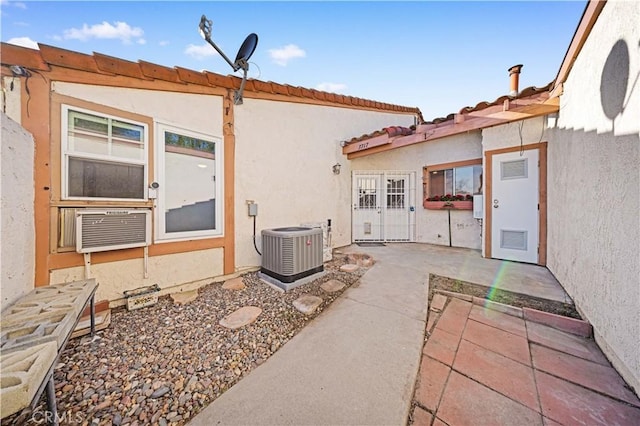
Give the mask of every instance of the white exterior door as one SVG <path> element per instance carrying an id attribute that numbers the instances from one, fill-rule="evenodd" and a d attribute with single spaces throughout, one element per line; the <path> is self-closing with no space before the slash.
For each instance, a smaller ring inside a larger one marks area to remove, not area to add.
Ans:
<path id="1" fill-rule="evenodd" d="M 352 221 L 354 241 L 414 241 L 415 220 L 415 172 L 354 172 L 353 179 L 353 212 Z"/>
<path id="2" fill-rule="evenodd" d="M 491 253 L 493 258 L 532 263 L 538 263 L 539 228 L 539 149 L 521 151 L 492 155 L 492 196 L 490 201 L 492 218 Z"/>
<path id="3" fill-rule="evenodd" d="M 378 174 L 354 174 L 353 181 L 353 214 L 352 221 L 354 241 L 382 241 L 382 175 Z"/>

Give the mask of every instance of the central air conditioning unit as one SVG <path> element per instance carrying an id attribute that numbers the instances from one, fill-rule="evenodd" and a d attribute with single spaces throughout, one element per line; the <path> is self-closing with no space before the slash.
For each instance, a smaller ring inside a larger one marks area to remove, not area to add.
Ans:
<path id="1" fill-rule="evenodd" d="M 262 230 L 262 257 L 261 272 L 284 283 L 291 283 L 301 278 L 323 271 L 323 233 L 321 228 L 295 227 L 287 227 Z"/>
<path id="2" fill-rule="evenodd" d="M 131 210 L 124 210 L 106 209 L 102 210 L 80 209 L 76 211 L 76 252 L 81 253 L 89 253 L 148 246 L 151 242 L 151 211 L 139 209 Z"/>

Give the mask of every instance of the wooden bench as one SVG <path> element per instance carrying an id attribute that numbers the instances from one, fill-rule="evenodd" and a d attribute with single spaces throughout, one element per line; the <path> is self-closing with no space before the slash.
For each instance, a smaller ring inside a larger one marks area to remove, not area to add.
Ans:
<path id="1" fill-rule="evenodd" d="M 46 388 L 47 414 L 44 419 L 57 426 L 58 420 L 53 372 L 59 358 L 85 310 L 89 305 L 91 336 L 95 334 L 95 293 L 98 286 L 94 278 L 65 284 L 60 284 L 37 288 L 21 298 L 2 312 L 0 316 L 0 418 L 4 418 L 27 408 L 34 409 Z"/>

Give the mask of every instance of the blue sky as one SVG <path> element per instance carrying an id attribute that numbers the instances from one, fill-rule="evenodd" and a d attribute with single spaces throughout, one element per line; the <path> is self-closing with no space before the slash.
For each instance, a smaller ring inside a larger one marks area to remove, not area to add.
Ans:
<path id="1" fill-rule="evenodd" d="M 426 120 L 456 112 L 463 107 L 506 94 L 509 88 L 507 68 L 524 63 L 519 88 L 545 85 L 554 79 L 585 7 L 586 1 L 444 2 L 415 1 L 411 2 L 280 2 L 264 1 L 260 2 L 94 1 L 0 1 L 1 41 L 30 46 L 36 42 L 85 53 L 97 52 L 133 61 L 142 60 L 164 65 L 231 74 L 233 69 L 200 37 L 197 29 L 202 13 L 213 21 L 212 39 L 233 60 L 242 41 L 252 31 L 259 35 L 258 47 L 250 60 L 249 76 L 263 80 L 325 90 L 385 102 L 420 108 Z"/>

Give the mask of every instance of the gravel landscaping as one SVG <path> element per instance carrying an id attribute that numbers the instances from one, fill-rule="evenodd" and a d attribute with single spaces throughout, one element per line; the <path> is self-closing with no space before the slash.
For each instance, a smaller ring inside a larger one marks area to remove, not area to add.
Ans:
<path id="1" fill-rule="evenodd" d="M 211 284 L 200 289 L 197 299 L 184 305 L 175 304 L 169 296 L 161 297 L 156 305 L 133 311 L 120 308 L 112 310 L 111 325 L 92 339 L 88 336 L 71 340 L 62 355 L 54 373 L 58 408 L 62 424 L 136 425 L 151 424 L 183 424 L 267 359 L 347 289 L 357 283 L 366 270 L 364 266 L 351 273 L 339 270 L 349 260 L 345 254 L 336 254 L 331 262 L 325 263 L 325 275 L 310 283 L 283 293 L 262 282 L 255 272 L 243 276 L 245 288 L 241 290 L 222 289 L 222 282 Z M 255 322 L 232 331 L 218 324 L 221 319 L 243 306 L 261 307 L 262 312 Z M 44 398 L 34 413 L 22 413 L 3 420 L 2 424 L 43 424 Z M 293 306 L 293 301 L 304 294 L 322 297 L 322 302 L 312 314 L 304 315 Z M 343 289 L 333 292 L 324 291 L 320 286 L 332 279 L 346 284 Z"/>

